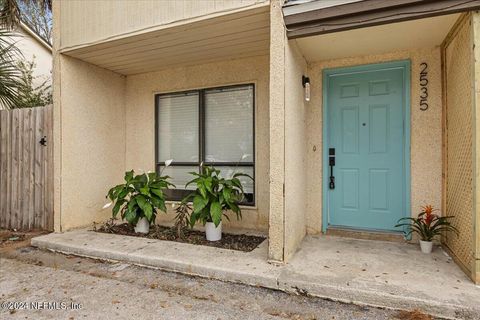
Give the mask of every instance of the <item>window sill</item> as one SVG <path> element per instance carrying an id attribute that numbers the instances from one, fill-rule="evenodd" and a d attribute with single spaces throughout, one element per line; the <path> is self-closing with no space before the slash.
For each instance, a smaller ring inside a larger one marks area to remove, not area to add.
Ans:
<path id="1" fill-rule="evenodd" d="M 245 205 L 241 205 L 239 206 L 241 210 L 246 210 L 253 211 L 258 210 L 258 207 L 256 205 L 252 206 Z M 171 205 L 173 204 L 178 205 L 181 201 L 170 200 L 166 200 L 165 202 L 168 209 L 168 205 L 172 206 Z M 189 203 L 191 203 L 190 201 Z"/>

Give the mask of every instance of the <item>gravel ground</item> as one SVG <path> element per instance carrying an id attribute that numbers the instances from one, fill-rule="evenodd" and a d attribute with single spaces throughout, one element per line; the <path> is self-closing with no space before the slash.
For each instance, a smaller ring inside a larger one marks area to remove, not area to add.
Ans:
<path id="1" fill-rule="evenodd" d="M 31 247 L 0 249 L 0 302 L 11 302 L 26 303 L 32 309 L 32 302 L 44 302 L 57 303 L 56 310 L 0 310 L 0 319 L 239 319 L 243 320 L 250 319 L 412 319 L 395 311 L 363 307 L 303 296 L 296 296 L 262 288 L 258 288 L 193 277 L 120 263 L 102 262 L 90 259 L 64 255 L 36 249 Z M 428 316 L 414 319 L 430 319 Z M 73 311 L 72 302 L 78 309 Z"/>

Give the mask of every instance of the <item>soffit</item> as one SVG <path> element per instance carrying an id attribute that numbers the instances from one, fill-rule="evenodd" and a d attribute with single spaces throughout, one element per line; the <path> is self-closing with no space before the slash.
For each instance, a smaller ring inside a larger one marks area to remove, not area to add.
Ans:
<path id="1" fill-rule="evenodd" d="M 254 9 L 237 12 L 203 20 L 147 32 L 83 47 L 64 50 L 60 52 L 98 66 L 121 74 L 128 75 L 149 72 L 179 66 L 192 65 L 224 60 L 264 55 L 268 55 L 270 43 L 270 29 L 269 6 L 262 6 Z"/>

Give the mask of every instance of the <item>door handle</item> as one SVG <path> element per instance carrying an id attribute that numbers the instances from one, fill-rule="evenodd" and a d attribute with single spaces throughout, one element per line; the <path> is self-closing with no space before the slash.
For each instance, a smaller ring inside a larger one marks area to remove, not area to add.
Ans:
<path id="1" fill-rule="evenodd" d="M 333 168 L 335 165 L 335 148 L 329 148 L 329 162 L 330 170 L 329 185 L 329 189 L 335 189 L 335 179 L 334 175 Z"/>

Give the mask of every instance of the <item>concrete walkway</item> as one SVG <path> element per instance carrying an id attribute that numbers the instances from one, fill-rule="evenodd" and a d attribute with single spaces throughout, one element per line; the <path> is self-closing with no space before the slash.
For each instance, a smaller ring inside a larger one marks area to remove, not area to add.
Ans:
<path id="1" fill-rule="evenodd" d="M 436 248 L 432 255 L 423 255 L 416 246 L 407 244 L 323 236 L 319 237 L 306 237 L 297 253 L 289 264 L 278 266 L 270 264 L 266 261 L 267 253 L 267 242 L 262 243 L 257 249 L 249 253 L 188 244 L 100 233 L 83 230 L 78 230 L 59 234 L 50 234 L 32 239 L 32 245 L 42 248 L 77 255 L 103 259 L 122 261 L 177 272 L 232 282 L 236 282 L 353 303 L 399 309 L 419 309 L 437 316 L 462 319 L 480 319 L 480 287 L 475 286 L 440 248 Z"/>

